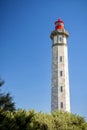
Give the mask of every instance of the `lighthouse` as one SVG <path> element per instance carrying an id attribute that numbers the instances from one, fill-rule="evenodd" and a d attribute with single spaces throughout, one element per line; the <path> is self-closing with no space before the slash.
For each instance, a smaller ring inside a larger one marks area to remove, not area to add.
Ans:
<path id="1" fill-rule="evenodd" d="M 69 85 L 69 81 L 68 64 L 68 46 L 67 39 L 69 35 L 68 31 L 65 30 L 64 25 L 64 21 L 63 21 L 59 18 L 55 23 L 55 27 L 54 31 L 52 31 L 50 36 L 52 40 L 52 80 L 51 85 L 52 83 L 51 88 L 51 111 L 62 110 L 62 111 L 66 111 L 70 112 L 70 100 Z"/>

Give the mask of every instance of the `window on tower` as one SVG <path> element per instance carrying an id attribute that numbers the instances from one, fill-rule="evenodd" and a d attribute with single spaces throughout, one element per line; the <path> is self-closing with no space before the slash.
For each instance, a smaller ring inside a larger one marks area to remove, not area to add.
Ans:
<path id="1" fill-rule="evenodd" d="M 60 62 L 62 62 L 62 56 L 60 56 Z"/>
<path id="2" fill-rule="evenodd" d="M 63 108 L 63 102 L 61 102 L 60 106 L 61 104 L 61 108 Z"/>
<path id="3" fill-rule="evenodd" d="M 63 86 L 61 86 L 60 89 L 61 92 L 63 92 Z"/>
<path id="4" fill-rule="evenodd" d="M 60 41 L 62 41 L 62 37 L 60 37 Z"/>
<path id="5" fill-rule="evenodd" d="M 63 74 L 63 71 L 60 71 L 60 76 L 64 75 Z"/>
<path id="6" fill-rule="evenodd" d="M 62 35 L 59 35 L 58 38 L 58 42 L 61 43 L 63 39 Z"/>

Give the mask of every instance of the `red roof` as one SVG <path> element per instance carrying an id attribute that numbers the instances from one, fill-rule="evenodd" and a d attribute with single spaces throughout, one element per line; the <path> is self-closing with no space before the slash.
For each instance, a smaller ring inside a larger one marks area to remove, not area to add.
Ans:
<path id="1" fill-rule="evenodd" d="M 58 29 L 64 29 L 64 23 L 59 17 L 58 19 L 55 23 L 55 27 L 56 31 Z"/>
<path id="2" fill-rule="evenodd" d="M 55 24 L 58 23 L 63 23 L 64 25 L 64 23 L 59 17 L 58 19 L 55 23 Z"/>

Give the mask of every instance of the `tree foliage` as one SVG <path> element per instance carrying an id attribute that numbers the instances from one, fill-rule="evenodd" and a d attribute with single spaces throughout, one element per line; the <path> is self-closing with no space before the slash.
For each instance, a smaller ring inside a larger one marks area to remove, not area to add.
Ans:
<path id="1" fill-rule="evenodd" d="M 0 109 L 0 130 L 11 130 L 15 129 L 16 130 L 23 130 L 21 129 L 26 130 L 87 130 L 87 123 L 84 118 L 78 115 L 75 115 L 70 113 L 58 111 L 54 112 L 51 114 L 45 114 L 40 112 L 36 112 L 33 110 L 27 111 L 23 110 L 19 110 L 14 112 L 8 111 L 2 111 L 2 109 Z"/>
<path id="2" fill-rule="evenodd" d="M 9 110 L 10 111 L 14 111 L 15 109 L 15 102 L 14 104 L 13 99 L 10 94 L 11 93 L 6 93 L 6 94 L 1 92 L 0 90 L 0 108 L 1 108 L 5 111 Z M 4 80 L 1 80 L 0 78 L 0 87 L 4 84 Z"/>
<path id="3" fill-rule="evenodd" d="M 14 103 L 12 98 L 9 93 L 5 94 L 4 93 L 0 93 L 0 108 L 3 108 L 3 110 L 8 111 L 6 110 L 13 111 L 15 110 L 15 103 Z"/>
<path id="4" fill-rule="evenodd" d="M 0 79 L 0 86 L 1 88 L 4 83 L 4 80 Z"/>

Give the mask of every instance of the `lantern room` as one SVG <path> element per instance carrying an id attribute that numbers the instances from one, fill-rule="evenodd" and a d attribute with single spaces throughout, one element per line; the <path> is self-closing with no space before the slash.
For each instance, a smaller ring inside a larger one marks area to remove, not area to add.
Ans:
<path id="1" fill-rule="evenodd" d="M 60 29 L 64 29 L 64 23 L 59 17 L 58 19 L 55 23 L 55 30 Z"/>

